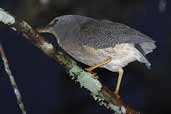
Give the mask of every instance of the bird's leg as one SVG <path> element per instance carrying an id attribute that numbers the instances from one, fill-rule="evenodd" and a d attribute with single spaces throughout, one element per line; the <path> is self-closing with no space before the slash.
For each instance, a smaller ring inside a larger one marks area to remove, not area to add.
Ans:
<path id="1" fill-rule="evenodd" d="M 85 68 L 86 71 L 91 73 L 95 76 L 97 74 L 92 71 L 93 70 L 102 66 L 106 64 L 107 64 L 112 61 L 112 58 L 110 56 L 108 60 L 107 58 L 107 60 L 100 63 L 94 66 L 88 67 L 90 68 Z"/>
<path id="2" fill-rule="evenodd" d="M 122 79 L 124 71 L 121 67 L 118 72 L 119 72 L 119 74 L 116 87 L 114 92 L 115 96 L 119 99 L 120 97 L 119 95 L 119 91 Z"/>

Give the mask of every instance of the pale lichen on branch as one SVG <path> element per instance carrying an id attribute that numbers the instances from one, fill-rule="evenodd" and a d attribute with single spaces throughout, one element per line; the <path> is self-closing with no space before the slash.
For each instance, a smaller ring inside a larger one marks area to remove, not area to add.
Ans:
<path id="1" fill-rule="evenodd" d="M 7 24 L 16 29 L 16 31 L 22 32 L 26 38 L 32 42 L 32 44 L 36 46 L 42 50 L 45 54 L 53 59 L 58 63 L 64 66 L 65 69 L 69 74 L 76 82 L 80 83 L 80 86 L 85 88 L 90 91 L 91 94 L 95 100 L 99 102 L 100 105 L 104 105 L 107 108 L 112 110 L 117 114 L 137 114 L 137 112 L 133 109 L 131 108 L 127 105 L 123 103 L 121 99 L 117 99 L 109 89 L 102 84 L 101 83 L 100 81 L 91 74 L 85 71 L 77 65 L 77 63 L 64 53 L 57 50 L 53 47 L 53 45 L 45 41 L 45 39 L 41 36 L 40 36 L 38 32 L 33 29 L 28 23 L 22 20 L 18 20 L 8 13 L 2 9 L 0 9 L 0 22 L 2 22 L 5 24 Z M 4 21 L 5 16 L 6 17 L 12 18 L 11 19 Z"/>
<path id="2" fill-rule="evenodd" d="M 10 25 L 15 23 L 15 18 L 3 9 L 1 7 L 0 9 L 0 21 L 4 23 L 5 24 L 6 24 Z"/>

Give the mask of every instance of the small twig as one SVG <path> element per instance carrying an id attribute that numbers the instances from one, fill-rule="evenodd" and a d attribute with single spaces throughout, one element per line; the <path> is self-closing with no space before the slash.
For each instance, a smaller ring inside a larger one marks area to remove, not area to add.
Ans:
<path id="1" fill-rule="evenodd" d="M 85 88 L 90 91 L 95 100 L 99 102 L 100 105 L 104 105 L 105 107 L 110 109 L 114 111 L 117 114 L 140 114 L 134 110 L 135 109 L 129 107 L 127 104 L 123 103 L 121 99 L 117 99 L 113 94 L 106 86 L 102 85 L 100 81 L 93 76 L 93 75 L 87 72 L 86 72 L 76 64 L 77 63 L 68 56 L 62 52 L 59 51 L 54 48 L 53 45 L 45 41 L 45 38 L 39 35 L 39 33 L 32 28 L 28 23 L 22 20 L 20 20 L 11 15 L 2 9 L 0 9 L 0 22 L 4 22 L 3 23 L 8 25 L 12 28 L 13 28 L 17 29 L 15 30 L 21 32 L 25 35 L 27 39 L 31 41 L 33 45 L 34 45 L 41 49 L 45 54 L 53 59 L 58 63 L 59 63 L 64 66 L 65 70 L 69 73 L 73 80 L 74 79 L 81 84 L 80 85 L 80 86 Z M 1 13 L 7 17 L 11 18 L 12 21 L 8 22 L 7 20 L 2 20 L 5 18 L 2 18 Z M 6 12 L 6 16 L 5 14 L 4 12 Z"/>
<path id="2" fill-rule="evenodd" d="M 22 102 L 22 97 L 18 88 L 15 80 L 13 75 L 12 74 L 12 73 L 9 67 L 8 61 L 3 49 L 2 45 L 0 43 L 0 52 L 2 59 L 5 69 L 6 72 L 8 76 L 13 89 L 16 96 L 19 107 L 22 113 L 22 114 L 26 114 L 26 112 L 23 101 Z"/>

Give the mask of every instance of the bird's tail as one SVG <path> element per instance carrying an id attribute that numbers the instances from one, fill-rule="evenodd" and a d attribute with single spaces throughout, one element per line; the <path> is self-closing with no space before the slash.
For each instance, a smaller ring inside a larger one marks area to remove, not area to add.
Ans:
<path id="1" fill-rule="evenodd" d="M 146 60 L 145 64 L 148 69 L 150 70 L 151 68 L 151 64 L 146 58 Z"/>
<path id="2" fill-rule="evenodd" d="M 145 64 L 148 69 L 151 69 L 151 64 L 145 56 L 141 54 L 141 57 L 137 60 Z"/>
<path id="3" fill-rule="evenodd" d="M 154 40 L 153 42 L 144 42 L 138 45 L 142 46 L 141 47 L 145 55 L 150 53 L 153 52 L 153 51 L 156 47 Z"/>
<path id="4" fill-rule="evenodd" d="M 138 45 L 138 48 L 136 44 L 136 48 L 141 52 L 141 55 L 138 61 L 143 62 L 141 63 L 145 63 L 146 67 L 149 69 L 151 69 L 151 64 L 145 56 L 145 55 L 150 53 L 153 52 L 154 49 L 156 48 L 155 41 L 150 41 L 152 42 L 144 42 Z"/>

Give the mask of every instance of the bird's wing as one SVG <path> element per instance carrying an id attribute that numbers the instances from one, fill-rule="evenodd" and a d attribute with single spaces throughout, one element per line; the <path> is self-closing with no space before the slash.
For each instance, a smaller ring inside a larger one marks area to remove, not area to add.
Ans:
<path id="1" fill-rule="evenodd" d="M 83 46 L 84 45 L 89 46 L 95 48 L 104 48 L 113 47 L 117 44 L 127 43 L 136 44 L 140 44 L 146 42 L 154 43 L 154 42 L 151 38 L 136 30 L 127 26 L 127 25 L 122 24 L 113 22 L 106 20 L 99 21 L 93 20 L 89 20 L 81 25 L 80 30 L 80 40 Z"/>

